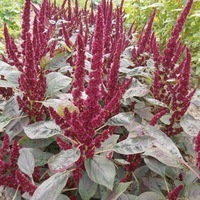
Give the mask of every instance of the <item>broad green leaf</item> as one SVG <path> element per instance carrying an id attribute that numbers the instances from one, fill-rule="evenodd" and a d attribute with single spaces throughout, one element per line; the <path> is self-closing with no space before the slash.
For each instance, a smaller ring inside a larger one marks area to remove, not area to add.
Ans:
<path id="1" fill-rule="evenodd" d="M 182 167 L 179 160 L 178 161 L 178 157 L 175 156 L 171 153 L 164 147 L 163 148 L 161 147 L 152 147 L 152 148 L 145 151 L 146 152 L 141 155 L 146 156 L 150 156 L 155 158 L 161 162 L 168 166 L 180 168 L 182 168 Z"/>
<path id="2" fill-rule="evenodd" d="M 137 87 L 129 88 L 125 93 L 123 96 L 124 99 L 135 97 L 142 97 L 146 96 L 149 92 L 149 89 L 144 87 L 139 87 L 139 86 Z"/>
<path id="3" fill-rule="evenodd" d="M 87 174 L 88 173 L 84 173 L 81 179 L 80 180 L 79 185 L 78 189 L 79 187 L 79 192 L 82 200 L 87 200 L 94 196 L 94 195 L 96 192 L 97 188 L 97 184 L 90 179 Z"/>
<path id="4" fill-rule="evenodd" d="M 0 75 L 6 76 L 11 73 L 14 72 L 18 71 L 18 69 L 17 68 L 6 63 L 0 60 Z"/>
<path id="5" fill-rule="evenodd" d="M 144 161 L 149 168 L 154 172 L 158 174 L 163 177 L 165 177 L 165 173 L 166 165 L 163 164 L 154 158 L 150 157 L 146 157 L 145 156 Z"/>
<path id="6" fill-rule="evenodd" d="M 74 149 L 64 150 L 57 154 L 53 156 L 49 159 L 48 164 L 50 171 L 54 173 L 57 172 L 62 172 L 68 169 L 73 166 L 75 162 L 79 159 L 81 154 L 80 155 L 80 150 L 77 148 L 72 148 Z"/>
<path id="7" fill-rule="evenodd" d="M 101 200 L 109 200 L 107 199 L 112 200 L 118 199 L 118 198 L 122 193 L 126 191 L 126 190 L 130 185 L 132 182 L 128 182 L 124 183 L 119 183 L 115 185 L 112 191 L 109 191 L 105 193 Z"/>
<path id="8" fill-rule="evenodd" d="M 96 156 L 95 156 L 91 159 L 89 159 L 85 160 L 85 165 L 87 173 L 91 180 L 98 184 L 102 185 L 106 187 L 111 190 L 112 190 L 116 173 L 114 164 L 113 163 L 113 162 L 104 157 Z"/>
<path id="9" fill-rule="evenodd" d="M 35 191 L 32 197 L 31 196 L 31 200 L 57 200 L 57 199 L 65 185 L 66 185 L 68 179 L 70 175 L 70 173 L 69 172 L 65 172 L 63 173 L 57 173 L 52 176 L 48 179 L 43 182 Z"/>
<path id="10" fill-rule="evenodd" d="M 70 200 L 70 198 L 65 195 L 61 194 L 60 194 L 56 200 Z"/>
<path id="11" fill-rule="evenodd" d="M 70 86 L 70 82 L 71 84 L 72 79 L 58 72 L 53 72 L 49 73 L 46 77 L 47 83 L 47 90 L 46 94 L 47 96 L 51 96 L 53 95 L 60 90 L 67 88 L 71 87 Z"/>
<path id="12" fill-rule="evenodd" d="M 44 152 L 39 149 L 32 148 L 28 148 L 33 155 L 35 162 L 35 166 L 42 166 L 46 164 L 47 164 L 48 161 L 50 157 L 52 157 L 53 154 L 48 152 Z"/>
<path id="13" fill-rule="evenodd" d="M 170 125 L 171 124 L 170 120 L 171 116 L 170 114 L 165 114 L 167 115 L 163 115 L 160 119 L 161 122 L 167 125 Z"/>
<path id="14" fill-rule="evenodd" d="M 187 114 L 181 118 L 180 124 L 183 129 L 185 132 L 187 134 L 193 137 L 197 136 L 197 135 L 200 130 L 200 120 L 195 119 L 195 118 L 188 114 Z"/>
<path id="15" fill-rule="evenodd" d="M 156 2 L 158 3 L 154 3 L 147 6 L 144 6 L 140 9 L 143 10 L 144 10 L 148 8 L 152 8 L 156 7 L 154 8 L 160 7 L 164 7 L 164 3 Z"/>
<path id="16" fill-rule="evenodd" d="M 179 150 L 172 140 L 164 133 L 156 127 L 148 125 L 147 125 L 143 128 L 145 128 L 145 135 L 147 135 L 156 139 L 156 142 L 155 140 L 154 145 L 160 149 L 161 149 L 169 156 L 170 153 L 171 157 L 178 159 L 183 160 L 182 156 Z"/>
<path id="17" fill-rule="evenodd" d="M 186 196 L 187 200 L 199 200 L 200 198 L 200 183 L 196 183 L 198 182 L 194 183 L 193 183 L 185 188 L 184 193 L 185 191 L 185 195 L 183 196 Z"/>
<path id="18" fill-rule="evenodd" d="M 68 59 L 70 55 L 69 53 L 61 53 L 57 55 L 46 65 L 46 70 L 56 70 L 63 67 L 67 65 L 66 62 L 67 58 Z"/>
<path id="19" fill-rule="evenodd" d="M 156 180 L 156 178 L 153 178 L 149 176 L 150 177 L 146 177 L 142 178 L 142 182 L 149 190 L 160 194 L 161 192 L 161 185 L 158 184 Z"/>
<path id="20" fill-rule="evenodd" d="M 26 136 L 22 137 L 19 141 L 19 144 L 24 147 L 29 148 L 42 148 L 47 146 L 53 142 L 55 140 L 54 137 L 43 139 L 31 139 Z"/>
<path id="21" fill-rule="evenodd" d="M 114 150 L 116 152 L 124 155 L 135 154 L 144 152 L 148 149 L 152 147 L 154 142 L 155 142 L 155 139 L 151 137 L 147 136 L 139 136 L 132 138 L 128 138 L 120 142 L 115 145 Z"/>
<path id="22" fill-rule="evenodd" d="M 19 118 L 10 122 L 6 127 L 6 131 L 9 136 L 12 139 L 13 138 L 22 132 L 25 126 L 27 126 L 27 125 L 29 122 L 29 118 L 27 117 L 19 116 Z"/>
<path id="23" fill-rule="evenodd" d="M 16 97 L 13 97 L 9 99 L 6 103 L 4 107 L 4 109 L 2 115 L 5 116 L 11 117 L 11 118 L 19 116 L 21 112 L 19 109 L 18 103 L 16 99 Z"/>
<path id="24" fill-rule="evenodd" d="M 18 71 L 14 71 L 5 76 L 5 78 L 8 82 L 13 84 L 14 85 L 16 86 L 14 87 L 18 87 L 19 83 L 18 84 L 18 80 L 20 76 L 20 72 Z"/>
<path id="25" fill-rule="evenodd" d="M 31 178 L 34 171 L 35 163 L 35 161 L 33 155 L 29 149 L 27 148 L 23 148 L 19 150 L 20 154 L 18 159 L 18 163 L 17 163 L 19 167 L 20 170 L 26 174 Z"/>
<path id="26" fill-rule="evenodd" d="M 106 124 L 112 126 L 122 126 L 129 125 L 134 119 L 134 113 L 130 112 L 122 112 L 124 113 L 120 113 L 114 116 L 107 121 Z"/>
<path id="27" fill-rule="evenodd" d="M 4 116 L 0 116 L 0 132 L 3 131 L 4 127 L 10 123 L 11 119 L 10 117 Z"/>
<path id="28" fill-rule="evenodd" d="M 57 125 L 52 121 L 41 121 L 29 125 L 25 127 L 24 126 L 24 131 L 27 136 L 31 139 L 43 139 L 51 137 L 56 135 L 61 134 L 61 131 L 59 126 Z"/>
<path id="29" fill-rule="evenodd" d="M 145 192 L 143 193 L 136 198 L 135 200 L 165 200 L 165 198 L 158 193 L 154 192 Z"/>
<path id="30" fill-rule="evenodd" d="M 12 188 L 6 187 L 5 188 L 4 192 L 5 190 L 5 199 L 3 197 L 3 192 L 1 197 L 0 195 L 1 198 L 0 199 L 2 198 L 2 200 L 10 200 L 12 199 L 17 200 L 21 200 L 22 199 L 20 194 L 19 191 L 16 195 L 16 190 Z M 0 187 L 0 192 L 2 192 L 1 188 Z"/>
<path id="31" fill-rule="evenodd" d="M 164 103 L 156 99 L 150 98 L 145 98 L 147 102 L 148 102 L 153 105 L 164 107 L 168 108 L 166 107 L 169 107 Z"/>
<path id="32" fill-rule="evenodd" d="M 16 87 L 16 84 L 13 83 L 6 80 L 0 80 L 0 87 L 5 88 L 11 88 Z"/>

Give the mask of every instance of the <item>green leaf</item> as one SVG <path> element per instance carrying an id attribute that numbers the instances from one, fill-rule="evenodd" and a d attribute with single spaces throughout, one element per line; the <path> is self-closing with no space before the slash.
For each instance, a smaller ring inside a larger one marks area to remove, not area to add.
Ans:
<path id="1" fill-rule="evenodd" d="M 54 173 L 57 172 L 62 172 L 68 169 L 73 166 L 74 163 L 79 159 L 81 154 L 80 155 L 80 150 L 77 148 L 72 148 L 74 149 L 64 150 L 57 154 L 53 156 L 49 159 L 48 164 L 50 171 Z"/>
<path id="2" fill-rule="evenodd" d="M 3 113 L 2 114 L 3 116 L 7 116 L 11 118 L 19 116 L 21 113 L 21 111 L 19 109 L 18 103 L 16 99 L 16 97 L 11 97 L 6 103 L 4 107 Z"/>
<path id="3" fill-rule="evenodd" d="M 122 112 L 124 113 L 120 113 L 114 116 L 107 121 L 106 124 L 112 126 L 122 126 L 129 125 L 134 119 L 134 113 L 132 112 Z"/>
<path id="4" fill-rule="evenodd" d="M 158 193 L 154 192 L 145 192 L 143 193 L 136 198 L 135 200 L 165 200 L 165 198 Z"/>
<path id="5" fill-rule="evenodd" d="M 13 72 L 18 72 L 18 69 L 17 68 L 6 63 L 0 60 L 0 75 L 6 76 Z"/>
<path id="6" fill-rule="evenodd" d="M 198 182 L 194 183 L 190 184 L 192 185 L 187 186 L 185 190 L 184 190 L 186 198 L 189 200 L 199 200 L 200 198 L 200 183 L 196 183 Z"/>
<path id="7" fill-rule="evenodd" d="M 158 174 L 163 177 L 165 177 L 165 175 L 166 165 L 163 164 L 154 158 L 150 157 L 146 157 L 145 156 L 144 161 L 149 168 L 150 169 L 154 172 Z"/>
<path id="8" fill-rule="evenodd" d="M 149 92 L 149 89 L 144 87 L 137 86 L 137 87 L 130 88 L 127 90 L 123 96 L 124 99 L 136 97 L 142 97 L 146 96 Z"/>
<path id="9" fill-rule="evenodd" d="M 153 105 L 159 106 L 162 107 L 167 107 L 165 108 L 169 107 L 164 103 L 156 99 L 150 98 L 145 98 L 146 101 Z"/>
<path id="10" fill-rule="evenodd" d="M 79 185 L 78 189 L 79 187 L 79 192 L 82 200 L 87 200 L 94 196 L 95 192 L 96 194 L 97 186 L 99 186 L 88 177 L 87 173 L 84 173 L 81 179 L 80 180 Z"/>
<path id="11" fill-rule="evenodd" d="M 8 125 L 10 123 L 11 119 L 10 117 L 4 116 L 0 116 L 0 132 L 3 131 L 4 127 L 6 127 L 6 125 Z"/>
<path id="12" fill-rule="evenodd" d="M 185 132 L 187 134 L 193 137 L 197 136 L 197 135 L 200 130 L 200 120 L 195 119 L 195 118 L 188 114 L 187 114 L 181 118 L 180 124 L 183 129 Z"/>
<path id="13" fill-rule="evenodd" d="M 6 132 L 12 140 L 12 138 L 13 138 L 23 131 L 24 127 L 27 126 L 28 122 L 29 124 L 29 118 L 27 117 L 19 116 L 19 118 L 10 122 L 6 127 Z"/>
<path id="14" fill-rule="evenodd" d="M 127 182 L 125 183 L 119 183 L 115 185 L 112 191 L 109 191 L 104 194 L 101 200 L 109 200 L 107 199 L 111 200 L 115 200 L 129 187 L 132 182 Z"/>
<path id="15" fill-rule="evenodd" d="M 182 164 L 181 166 L 179 159 L 178 161 L 178 158 L 168 151 L 167 151 L 165 147 L 161 148 L 163 147 L 153 147 L 153 148 L 146 150 L 145 153 L 141 154 L 144 156 L 150 156 L 155 158 L 166 165 L 169 166 L 173 167 L 182 168 Z"/>
<path id="16" fill-rule="evenodd" d="M 55 135 L 61 134 L 61 131 L 59 126 L 57 125 L 52 121 L 41 121 L 29 125 L 25 127 L 24 126 L 24 131 L 27 136 L 32 139 L 43 139 L 51 137 Z"/>
<path id="17" fill-rule="evenodd" d="M 156 142 L 155 140 L 154 145 L 160 149 L 164 152 L 166 152 L 167 156 L 172 155 L 170 156 L 177 159 L 175 160 L 183 160 L 182 156 L 179 150 L 172 140 L 164 133 L 156 127 L 148 125 L 144 126 L 145 130 L 144 132 L 146 136 L 147 135 L 156 139 Z"/>
<path id="18" fill-rule="evenodd" d="M 152 8 L 156 7 L 154 8 L 160 7 L 164 7 L 164 3 L 156 2 L 158 3 L 154 3 L 147 6 L 144 6 L 140 9 L 143 10 L 144 10 L 148 8 Z"/>
<path id="19" fill-rule="evenodd" d="M 31 178 L 34 171 L 35 163 L 35 161 L 33 155 L 28 148 L 23 148 L 19 150 L 20 154 L 18 159 L 18 163 L 17 163 L 21 171 L 28 175 Z"/>
<path id="20" fill-rule="evenodd" d="M 60 194 L 56 200 L 70 200 L 69 197 L 65 196 L 67 195 Z"/>
<path id="21" fill-rule="evenodd" d="M 47 90 L 46 94 L 47 96 L 51 96 L 60 90 L 67 88 L 71 87 L 70 86 L 70 82 L 71 84 L 72 79 L 58 72 L 53 72 L 49 73 L 46 77 L 47 83 Z"/>
<path id="22" fill-rule="evenodd" d="M 31 139 L 26 136 L 22 137 L 19 141 L 19 144 L 24 147 L 29 148 L 41 148 L 46 147 L 50 144 L 55 140 L 54 137 L 43 139 Z"/>
<path id="23" fill-rule="evenodd" d="M 68 53 L 61 53 L 57 55 L 46 65 L 46 70 L 56 70 L 63 67 L 67 65 L 66 62 L 66 61 L 70 56 L 72 54 Z"/>
<path id="24" fill-rule="evenodd" d="M 87 173 L 91 180 L 98 184 L 102 185 L 106 187 L 111 190 L 112 190 L 116 173 L 114 164 L 113 163 L 113 162 L 104 157 L 96 156 L 95 156 L 91 159 L 89 159 L 85 160 L 85 165 Z"/>
<path id="25" fill-rule="evenodd" d="M 16 87 L 16 84 L 13 83 L 5 80 L 0 80 L 0 87 L 7 88 L 11 88 Z"/>
<path id="26" fill-rule="evenodd" d="M 52 157 L 53 154 L 48 152 L 44 152 L 39 149 L 37 149 L 29 148 L 30 151 L 33 155 L 35 162 L 35 166 L 42 166 L 46 164 L 47 164 L 48 161 L 50 157 Z"/>
<path id="27" fill-rule="evenodd" d="M 121 154 L 125 155 L 141 153 L 152 147 L 155 140 L 154 138 L 147 136 L 139 136 L 132 138 L 128 138 L 116 144 L 114 148 L 114 151 Z"/>
<path id="28" fill-rule="evenodd" d="M 69 172 L 66 172 L 62 173 L 57 173 L 52 176 L 48 179 L 43 182 L 35 191 L 31 199 L 32 200 L 57 200 L 57 199 L 65 185 L 66 185 L 68 179 L 70 175 L 70 173 Z"/>

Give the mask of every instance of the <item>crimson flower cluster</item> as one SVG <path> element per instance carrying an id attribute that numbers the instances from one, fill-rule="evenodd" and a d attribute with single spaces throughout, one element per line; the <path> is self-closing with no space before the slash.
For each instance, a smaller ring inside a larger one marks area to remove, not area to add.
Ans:
<path id="1" fill-rule="evenodd" d="M 174 189 L 168 193 L 168 200 L 178 200 L 179 195 L 182 189 L 183 189 L 183 185 L 180 185 L 178 186 Z"/>
<path id="2" fill-rule="evenodd" d="M 37 187 L 36 185 L 32 184 L 30 180 L 20 171 L 18 167 L 17 162 L 19 155 L 20 146 L 16 140 L 14 140 L 12 145 L 10 147 L 10 140 L 8 135 L 5 135 L 3 141 L 2 145 L 0 149 L 0 186 L 7 186 L 11 188 L 17 189 L 22 192 L 27 192 L 31 195 L 33 194 Z"/>
<path id="3" fill-rule="evenodd" d="M 86 75 L 85 62 L 85 49 L 84 36 L 80 33 L 77 37 L 76 44 L 77 52 L 75 64 L 74 81 L 73 81 L 71 90 L 73 98 L 74 111 L 70 111 L 67 106 L 64 111 L 64 116 L 60 116 L 53 108 L 49 108 L 51 116 L 64 132 L 64 135 L 69 138 L 72 143 L 68 143 L 57 136 L 57 143 L 61 148 L 66 150 L 72 148 L 73 145 L 80 148 L 81 154 L 81 158 L 76 163 L 77 169 L 73 171 L 73 178 L 78 181 L 81 175 L 81 171 L 84 167 L 83 163 L 86 158 L 93 158 L 96 148 L 100 148 L 102 143 L 114 132 L 115 128 L 108 126 L 104 128 L 102 127 L 108 119 L 119 111 L 121 98 L 125 91 L 131 83 L 131 80 L 125 80 L 120 84 L 118 81 L 118 72 L 120 59 L 120 55 L 122 51 L 122 40 L 120 39 L 114 50 L 113 64 L 112 61 L 105 79 L 103 76 L 103 70 L 106 66 L 107 62 L 104 62 L 105 40 L 105 18 L 103 12 L 102 5 L 100 5 L 96 15 L 95 28 L 92 43 L 91 52 L 92 56 L 91 63 L 91 69 L 88 75 L 89 79 L 88 84 L 85 79 Z M 109 94 L 112 93 L 112 96 Z"/>
<path id="4" fill-rule="evenodd" d="M 195 149 L 194 149 L 197 153 L 197 155 L 196 164 L 199 170 L 200 170 L 200 132 L 199 132 L 195 139 L 194 145 L 195 143 Z"/>
<path id="5" fill-rule="evenodd" d="M 191 98 L 195 91 L 190 91 L 189 87 L 190 83 L 191 55 L 189 49 L 185 46 L 181 44 L 180 35 L 184 25 L 193 3 L 193 0 L 189 0 L 186 5 L 176 23 L 171 33 L 171 36 L 162 54 L 160 51 L 159 46 L 156 41 L 156 37 L 152 31 L 152 27 L 153 21 L 155 14 L 155 9 L 153 12 L 147 25 L 143 30 L 138 42 L 137 48 L 133 48 L 132 53 L 132 59 L 136 66 L 145 66 L 145 61 L 152 57 L 155 63 L 155 70 L 154 75 L 153 84 L 151 89 L 155 99 L 159 100 L 167 105 L 169 109 L 163 108 L 158 109 L 154 111 L 154 115 L 155 114 L 150 123 L 151 125 L 155 125 L 161 117 L 165 114 L 170 111 L 171 116 L 169 125 L 165 125 L 162 130 L 169 136 L 174 135 L 179 133 L 183 129 L 177 124 L 186 111 L 189 105 Z M 185 57 L 182 59 L 183 55 Z"/>

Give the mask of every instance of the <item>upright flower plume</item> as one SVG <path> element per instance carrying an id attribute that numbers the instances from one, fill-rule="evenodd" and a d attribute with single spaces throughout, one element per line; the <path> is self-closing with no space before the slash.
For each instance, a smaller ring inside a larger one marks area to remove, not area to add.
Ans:
<path id="1" fill-rule="evenodd" d="M 85 46 L 83 38 L 80 34 L 77 37 L 77 50 L 76 65 L 76 69 L 74 75 L 74 81 L 72 86 L 73 88 L 72 92 L 74 104 L 77 106 L 78 106 L 79 110 L 81 110 L 83 106 L 83 103 L 82 92 L 84 92 L 85 70 Z"/>
<path id="2" fill-rule="evenodd" d="M 100 5 L 96 16 L 96 25 L 93 38 L 91 54 L 92 54 L 91 68 L 91 72 L 89 74 L 89 81 L 86 92 L 87 96 L 87 98 L 85 104 L 87 106 L 87 110 L 86 110 L 82 113 L 82 117 L 85 125 L 90 123 L 92 118 L 93 118 L 98 115 L 101 110 L 101 106 L 99 104 L 99 100 L 101 97 L 101 93 L 100 89 L 102 82 L 103 63 L 104 45 L 104 20 L 102 8 Z"/>

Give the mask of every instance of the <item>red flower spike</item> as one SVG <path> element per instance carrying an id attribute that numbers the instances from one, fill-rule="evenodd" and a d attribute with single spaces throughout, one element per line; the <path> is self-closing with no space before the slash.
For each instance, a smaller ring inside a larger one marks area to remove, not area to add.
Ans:
<path id="1" fill-rule="evenodd" d="M 156 125 L 156 124 L 161 117 L 167 113 L 167 109 L 163 109 L 163 110 L 154 115 L 150 122 L 148 123 L 153 126 Z"/>
<path id="2" fill-rule="evenodd" d="M 37 186 L 31 183 L 31 182 L 23 173 L 18 170 L 16 170 L 15 173 L 16 178 L 17 182 L 21 187 L 23 191 L 28 192 L 31 196 L 37 188 Z"/>
<path id="3" fill-rule="evenodd" d="M 23 49 L 22 53 L 25 54 L 25 48 L 26 34 L 29 32 L 30 28 L 30 10 L 31 2 L 30 0 L 26 0 L 25 3 L 23 11 L 22 20 L 22 30 L 21 37 L 23 41 L 22 45 L 21 45 Z"/>
<path id="4" fill-rule="evenodd" d="M 145 51 L 147 43 L 148 44 L 149 44 L 151 36 L 152 30 L 153 21 L 156 13 L 156 9 L 154 9 L 154 10 L 150 17 L 149 24 L 148 22 L 147 27 L 144 32 L 144 33 L 138 42 L 138 46 L 137 53 L 138 56 Z"/>
<path id="5" fill-rule="evenodd" d="M 73 101 L 76 106 L 78 106 L 79 110 L 81 110 L 83 105 L 82 92 L 84 91 L 84 87 L 85 69 L 85 45 L 83 39 L 83 37 L 79 34 L 77 37 L 77 42 L 76 40 L 77 48 L 76 64 L 76 68 L 74 74 L 74 81 L 72 85 L 72 91 Z"/>
<path id="6" fill-rule="evenodd" d="M 194 143 L 195 145 L 195 149 L 193 149 L 197 152 L 200 152 L 200 132 L 199 132 L 195 139 Z"/>
<path id="7" fill-rule="evenodd" d="M 15 139 L 11 149 L 10 154 L 10 162 L 12 166 L 12 167 L 16 167 L 17 165 L 17 159 L 18 161 L 20 147 L 17 141 Z"/>
<path id="8" fill-rule="evenodd" d="M 168 200 L 177 200 L 182 189 L 183 189 L 183 185 L 180 185 L 178 186 L 174 189 L 168 193 Z"/>
<path id="9" fill-rule="evenodd" d="M 94 36 L 92 44 L 92 48 L 91 52 L 93 56 L 92 58 L 91 65 L 91 70 L 92 70 L 89 75 L 89 81 L 86 93 L 88 96 L 85 102 L 85 106 L 87 106 L 87 110 L 82 114 L 82 118 L 84 121 L 84 125 L 87 126 L 91 121 L 91 119 L 98 115 L 101 110 L 101 106 L 99 104 L 99 100 L 101 97 L 100 87 L 102 83 L 103 60 L 104 46 L 104 20 L 101 5 L 100 7 L 99 5 L 98 10 L 96 17 L 96 25 L 94 33 Z"/>
<path id="10" fill-rule="evenodd" d="M 177 45 L 177 41 L 179 40 L 179 36 L 183 28 L 188 15 L 191 9 L 193 2 L 193 0 L 188 0 L 187 4 L 181 13 L 180 16 L 177 21 L 171 33 L 171 36 L 167 44 L 165 50 L 164 48 L 164 53 L 162 61 L 163 65 L 167 71 L 168 68 L 169 69 L 171 69 L 171 62 L 174 56 L 174 49 Z"/>
<path id="11" fill-rule="evenodd" d="M 10 141 L 10 139 L 8 135 L 6 134 L 3 139 L 2 147 L 0 149 L 1 154 L 0 155 L 0 159 L 2 159 L 4 155 L 5 156 L 8 152 Z"/>
<path id="12" fill-rule="evenodd" d="M 122 39 L 120 38 L 115 49 L 114 57 L 113 58 L 113 62 L 110 69 L 109 70 L 107 79 L 108 81 L 107 86 L 108 84 L 108 93 L 111 98 L 115 93 L 118 87 L 118 79 L 120 63 L 120 57 L 122 49 Z"/>

